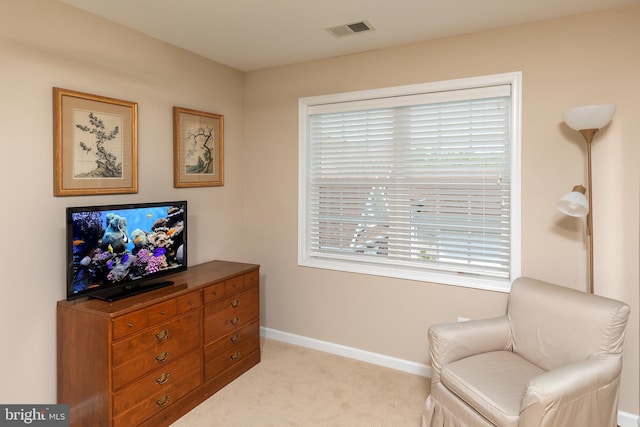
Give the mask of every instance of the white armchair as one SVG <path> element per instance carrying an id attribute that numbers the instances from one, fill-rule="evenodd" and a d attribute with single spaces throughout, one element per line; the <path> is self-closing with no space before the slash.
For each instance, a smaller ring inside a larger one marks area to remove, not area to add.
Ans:
<path id="1" fill-rule="evenodd" d="M 429 328 L 429 345 L 432 364 L 431 392 L 427 399 L 422 420 L 423 427 L 569 427 L 615 427 L 624 338 L 630 307 L 619 301 L 589 294 L 526 277 L 514 280 L 508 302 L 507 315 L 498 318 L 437 325 Z"/>

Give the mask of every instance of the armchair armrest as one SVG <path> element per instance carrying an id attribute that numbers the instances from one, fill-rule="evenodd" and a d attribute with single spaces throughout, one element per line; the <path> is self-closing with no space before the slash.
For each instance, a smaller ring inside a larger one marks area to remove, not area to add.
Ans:
<path id="1" fill-rule="evenodd" d="M 442 365 L 473 355 L 492 351 L 509 350 L 511 346 L 511 337 L 509 321 L 505 315 L 494 319 L 473 320 L 462 322 L 441 324 L 432 326 L 429 330 L 428 337 L 432 368 L 432 384 L 439 381 Z"/>
<path id="2" fill-rule="evenodd" d="M 521 404 L 520 426 L 532 426 L 593 425 L 604 426 L 615 425 L 617 405 L 613 405 L 613 411 L 607 411 L 611 401 L 617 399 L 619 378 L 622 367 L 621 354 L 598 354 L 586 360 L 575 363 L 551 370 L 532 379 L 523 397 Z M 605 402 L 605 407 L 599 407 L 598 402 Z"/>

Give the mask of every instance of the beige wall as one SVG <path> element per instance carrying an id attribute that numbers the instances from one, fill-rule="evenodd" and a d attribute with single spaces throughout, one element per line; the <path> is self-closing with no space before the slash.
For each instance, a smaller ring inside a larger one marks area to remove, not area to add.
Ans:
<path id="1" fill-rule="evenodd" d="M 640 7 L 631 7 L 599 13 L 549 21 L 349 56 L 247 73 L 245 89 L 245 225 L 247 232 L 247 257 L 263 265 L 263 322 L 270 328 L 427 364 L 426 330 L 430 324 L 456 320 L 457 316 L 479 318 L 503 314 L 506 304 L 505 294 L 433 284 L 297 267 L 297 102 L 300 97 L 515 71 L 523 71 L 522 167 L 523 187 L 523 274 L 586 290 L 587 273 L 583 222 L 565 218 L 555 210 L 555 201 L 571 187 L 586 180 L 584 146 L 580 135 L 562 126 L 561 112 L 568 107 L 592 103 L 612 102 L 619 106 L 612 125 L 597 135 L 593 147 L 596 293 L 624 300 L 632 306 L 633 313 L 628 330 L 620 409 L 638 415 L 639 392 L 638 375 L 639 227 L 640 77 Z"/>
<path id="2" fill-rule="evenodd" d="M 433 323 L 455 320 L 457 316 L 480 318 L 503 313 L 507 301 L 504 294 L 425 283 L 296 267 L 297 209 L 297 101 L 298 97 L 513 71 L 523 71 L 523 273 L 581 289 L 587 281 L 582 223 L 563 219 L 554 209 L 555 200 L 573 185 L 585 180 L 583 146 L 578 136 L 561 126 L 561 111 L 568 106 L 599 102 L 615 102 L 619 109 L 611 126 L 596 137 L 594 145 L 596 256 L 596 292 L 625 300 L 633 307 L 633 317 L 628 331 L 620 410 L 639 414 L 639 333 L 638 325 L 640 176 L 639 172 L 640 94 L 638 89 L 640 32 L 640 7 L 629 8 L 320 61 L 244 74 L 50 0 L 0 0 L 0 142 L 4 150 L 2 167 L 3 225 L 0 335 L 4 352 L 0 352 L 0 403 L 49 403 L 55 401 L 55 301 L 64 297 L 64 207 L 77 205 L 181 199 L 190 200 L 190 262 L 194 264 L 216 258 L 256 262 L 262 264 L 262 324 L 275 329 L 427 364 L 426 329 Z M 53 198 L 52 193 L 52 111 L 51 88 L 55 86 L 134 101 L 139 103 L 139 193 L 134 195 Z M 175 190 L 172 185 L 172 134 L 171 109 L 173 105 L 225 114 L 225 187 Z"/>
<path id="3" fill-rule="evenodd" d="M 241 214 L 243 200 L 242 131 L 243 122 L 242 103 L 243 73 L 144 36 L 60 3 L 48 0 L 0 0 L 0 142 L 3 154 L 0 175 L 2 186 L 2 228 L 0 296 L 0 403 L 52 403 L 56 400 L 55 305 L 65 294 L 65 207 L 82 205 L 187 199 L 189 203 L 189 263 L 196 264 L 215 258 L 243 260 Z M 53 198 L 53 133 L 52 90 L 54 86 L 137 102 L 139 109 L 139 193 L 128 195 L 69 197 Z M 174 190 L 172 174 L 172 109 L 174 105 L 225 115 L 226 165 L 225 187 Z"/>

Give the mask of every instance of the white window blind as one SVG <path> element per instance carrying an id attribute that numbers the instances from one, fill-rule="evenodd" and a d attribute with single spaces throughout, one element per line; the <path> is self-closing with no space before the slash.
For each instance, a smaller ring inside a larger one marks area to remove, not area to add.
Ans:
<path id="1" fill-rule="evenodd" d="M 512 271 L 512 205 L 513 137 L 511 84 L 325 104 L 312 105 L 306 110 L 305 161 L 303 233 L 303 257 L 354 263 L 364 266 L 386 266 L 439 275 L 510 282 Z"/>

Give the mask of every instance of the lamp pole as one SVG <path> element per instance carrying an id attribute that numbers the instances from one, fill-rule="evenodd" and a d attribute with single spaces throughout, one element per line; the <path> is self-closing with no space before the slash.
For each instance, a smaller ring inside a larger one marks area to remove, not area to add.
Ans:
<path id="1" fill-rule="evenodd" d="M 594 294 L 594 256 L 593 229 L 592 188 L 591 143 L 595 134 L 599 129 L 585 129 L 580 131 L 584 138 L 587 144 L 588 193 L 588 198 L 589 210 L 587 216 L 587 233 L 589 244 L 589 293 Z"/>

